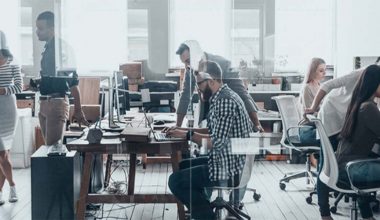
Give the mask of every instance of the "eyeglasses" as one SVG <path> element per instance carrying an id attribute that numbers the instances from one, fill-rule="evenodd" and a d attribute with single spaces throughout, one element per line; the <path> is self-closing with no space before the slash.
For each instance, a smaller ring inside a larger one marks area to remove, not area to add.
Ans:
<path id="1" fill-rule="evenodd" d="M 196 86 L 197 90 L 200 90 L 199 87 L 202 83 L 207 81 L 210 79 L 204 79 L 204 80 L 197 82 L 196 81 Z"/>
<path id="2" fill-rule="evenodd" d="M 204 82 L 210 80 L 208 79 L 204 79 L 204 80 L 197 82 L 197 84 L 198 86 L 202 84 Z"/>

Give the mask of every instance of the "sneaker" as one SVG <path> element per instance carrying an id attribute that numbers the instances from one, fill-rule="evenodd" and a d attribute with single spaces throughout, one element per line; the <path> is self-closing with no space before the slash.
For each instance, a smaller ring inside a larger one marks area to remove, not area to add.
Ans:
<path id="1" fill-rule="evenodd" d="M 2 198 L 2 191 L 0 191 L 0 206 L 4 204 L 5 202 Z"/>
<path id="2" fill-rule="evenodd" d="M 17 202 L 18 200 L 18 199 L 15 186 L 11 186 L 10 188 L 9 201 L 11 203 Z"/>
<path id="3" fill-rule="evenodd" d="M 61 143 L 56 143 L 56 144 L 49 146 L 48 153 L 49 156 L 53 156 L 57 155 L 57 156 L 61 155 L 65 155 L 67 151 L 67 149 L 64 144 L 63 146 Z"/>

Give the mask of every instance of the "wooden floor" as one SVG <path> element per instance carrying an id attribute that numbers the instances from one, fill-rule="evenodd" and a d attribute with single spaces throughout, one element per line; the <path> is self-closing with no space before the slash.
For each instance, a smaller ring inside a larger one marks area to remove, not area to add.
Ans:
<path id="1" fill-rule="evenodd" d="M 266 220 L 284 219 L 295 220 L 320 219 L 318 209 L 316 202 L 316 196 L 314 196 L 312 205 L 306 204 L 305 199 L 310 191 L 306 186 L 304 179 L 294 180 L 287 184 L 286 191 L 280 190 L 278 180 L 287 172 L 303 169 L 303 165 L 295 165 L 284 162 L 256 161 L 255 165 L 254 174 L 249 183 L 248 187 L 256 188 L 262 196 L 260 201 L 254 201 L 251 192 L 247 192 L 244 199 L 245 209 L 253 219 Z M 177 210 L 175 204 L 114 204 L 116 205 L 105 204 L 102 210 L 92 213 L 99 218 L 110 219 L 134 219 L 138 220 L 143 219 L 163 219 L 172 220 L 177 218 Z M 30 169 L 15 169 L 14 175 L 17 186 L 19 201 L 13 204 L 7 202 L 2 206 L 0 206 L 0 220 L 27 220 L 31 219 L 31 206 Z M 146 170 L 142 170 L 142 166 L 138 166 L 138 172 L 136 176 L 136 192 L 158 192 L 167 191 L 167 179 L 171 172 L 171 167 L 167 164 L 156 164 L 154 165 L 148 165 Z M 125 178 L 128 168 L 121 165 L 114 172 L 112 177 L 114 182 L 118 183 L 113 185 L 122 193 L 125 189 Z M 338 214 L 333 215 L 333 218 L 338 220 L 349 219 L 349 204 L 341 202 L 338 209 Z M 4 197 L 8 197 L 9 188 L 7 184 L 4 189 Z M 378 213 L 374 216 L 380 217 Z"/>

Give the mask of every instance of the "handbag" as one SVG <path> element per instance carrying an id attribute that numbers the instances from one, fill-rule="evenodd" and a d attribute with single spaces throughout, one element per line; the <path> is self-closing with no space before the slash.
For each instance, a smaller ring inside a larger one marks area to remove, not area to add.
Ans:
<path id="1" fill-rule="evenodd" d="M 94 128 L 89 129 L 87 136 L 87 138 L 86 138 L 90 145 L 91 144 L 96 144 L 100 143 L 102 139 L 103 133 L 100 127 L 100 120 L 95 124 Z M 97 125 L 99 125 L 98 129 L 97 126 Z"/>

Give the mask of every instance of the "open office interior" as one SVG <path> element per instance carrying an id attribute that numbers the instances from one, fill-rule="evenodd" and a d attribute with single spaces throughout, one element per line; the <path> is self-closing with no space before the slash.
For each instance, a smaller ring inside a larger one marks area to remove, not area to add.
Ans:
<path id="1" fill-rule="evenodd" d="M 380 219 L 380 198 L 377 193 L 380 188 L 380 61 L 379 0 L 137 0 L 0 0 L 0 220 L 84 219 L 248 219 L 285 220 Z"/>

